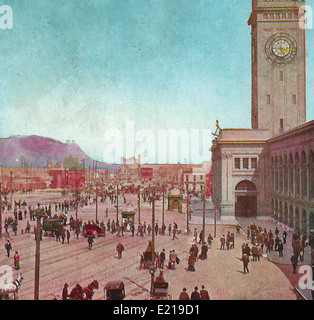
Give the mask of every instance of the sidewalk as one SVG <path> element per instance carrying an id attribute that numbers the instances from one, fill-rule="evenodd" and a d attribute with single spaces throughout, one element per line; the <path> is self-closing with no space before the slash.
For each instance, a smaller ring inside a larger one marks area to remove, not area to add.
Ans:
<path id="1" fill-rule="evenodd" d="M 271 230 L 274 231 L 277 226 L 280 232 L 280 238 L 285 228 L 287 232 L 287 242 L 284 246 L 283 257 L 279 257 L 279 253 L 276 251 L 268 252 L 267 256 L 270 261 L 277 265 L 290 281 L 302 297 L 307 300 L 312 300 L 311 291 L 307 289 L 303 290 L 298 287 L 298 281 L 302 274 L 293 275 L 292 268 L 290 259 L 293 254 L 293 250 L 291 244 L 293 231 L 279 223 L 275 220 L 271 218 L 265 217 L 259 218 L 238 218 L 239 223 L 246 233 L 247 227 L 252 223 L 267 229 L 267 231 Z M 307 246 L 304 253 L 304 261 L 299 261 L 298 266 L 305 265 L 311 265 L 311 247 Z"/>

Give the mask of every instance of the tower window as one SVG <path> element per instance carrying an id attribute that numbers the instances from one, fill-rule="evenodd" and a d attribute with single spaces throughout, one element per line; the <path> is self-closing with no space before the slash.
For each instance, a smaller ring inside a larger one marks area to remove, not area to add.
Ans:
<path id="1" fill-rule="evenodd" d="M 293 95 L 292 96 L 292 100 L 293 104 L 297 104 L 297 98 L 295 94 Z"/>
<path id="2" fill-rule="evenodd" d="M 235 169 L 240 169 L 241 168 L 240 165 L 240 158 L 236 158 L 235 157 L 234 162 Z"/>
<path id="3" fill-rule="evenodd" d="M 283 81 L 284 79 L 284 72 L 282 71 L 280 71 L 279 75 L 280 81 Z"/>
<path id="4" fill-rule="evenodd" d="M 270 105 L 271 103 L 271 99 L 270 95 L 267 95 L 267 104 Z"/>
<path id="5" fill-rule="evenodd" d="M 284 120 L 282 119 L 280 119 L 280 132 L 283 132 L 284 122 Z"/>
<path id="6" fill-rule="evenodd" d="M 263 16 L 264 19 L 268 19 L 268 14 L 266 13 L 264 13 Z"/>

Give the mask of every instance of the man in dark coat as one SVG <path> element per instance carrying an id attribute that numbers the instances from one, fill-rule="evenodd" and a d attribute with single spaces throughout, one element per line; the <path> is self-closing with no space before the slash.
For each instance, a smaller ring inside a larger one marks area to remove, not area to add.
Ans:
<path id="1" fill-rule="evenodd" d="M 293 268 L 293 273 L 296 274 L 296 271 L 298 263 L 298 257 L 295 253 L 294 255 L 292 255 L 290 260 L 292 264 Z"/>
<path id="2" fill-rule="evenodd" d="M 186 291 L 188 290 L 185 288 L 184 287 L 179 297 L 179 300 L 189 300 L 189 296 Z"/>
<path id="3" fill-rule="evenodd" d="M 202 289 L 200 291 L 200 300 L 210 300 L 209 294 L 207 290 L 206 290 L 204 285 L 202 285 Z"/>
<path id="4" fill-rule="evenodd" d="M 245 275 L 247 271 L 248 274 L 249 272 L 248 266 L 249 262 L 249 256 L 246 254 L 245 253 L 242 257 L 244 272 Z"/>
<path id="5" fill-rule="evenodd" d="M 10 251 L 12 250 L 12 248 L 11 244 L 9 240 L 8 239 L 6 245 L 5 243 L 5 248 L 7 252 L 7 256 L 9 259 L 10 255 Z"/>
<path id="6" fill-rule="evenodd" d="M 189 300 L 200 300 L 200 295 L 198 291 L 198 287 L 195 287 L 194 290 L 191 295 L 191 299 Z"/>
<path id="7" fill-rule="evenodd" d="M 67 300 L 68 296 L 68 285 L 66 282 L 63 288 L 62 295 L 62 300 Z"/>
<path id="8" fill-rule="evenodd" d="M 118 253 L 118 259 L 121 259 L 122 257 L 122 252 L 124 251 L 124 247 L 122 243 L 120 242 L 119 242 L 116 248 L 116 249 Z"/>
<path id="9" fill-rule="evenodd" d="M 164 267 L 164 262 L 166 258 L 165 253 L 165 249 L 163 249 L 163 250 L 160 254 L 159 259 L 160 257 L 160 268 L 163 269 Z"/>

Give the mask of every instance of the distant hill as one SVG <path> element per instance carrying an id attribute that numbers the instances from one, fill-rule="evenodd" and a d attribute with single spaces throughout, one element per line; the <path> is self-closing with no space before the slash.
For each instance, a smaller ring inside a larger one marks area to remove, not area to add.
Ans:
<path id="1" fill-rule="evenodd" d="M 82 159 L 84 159 L 86 169 L 93 167 L 93 159 L 87 156 L 75 142 L 63 143 L 54 139 L 38 136 L 14 136 L 6 138 L 0 138 L 0 164 L 4 166 L 18 167 L 21 166 L 21 156 L 25 159 L 27 166 L 33 165 L 34 166 L 47 166 L 47 160 L 53 163 L 62 162 L 64 165 L 64 159 L 71 156 L 74 158 L 78 158 L 79 163 L 83 165 Z M 109 164 L 97 161 L 97 169 L 107 169 L 111 171 L 116 170 L 120 167 L 118 164 Z"/>

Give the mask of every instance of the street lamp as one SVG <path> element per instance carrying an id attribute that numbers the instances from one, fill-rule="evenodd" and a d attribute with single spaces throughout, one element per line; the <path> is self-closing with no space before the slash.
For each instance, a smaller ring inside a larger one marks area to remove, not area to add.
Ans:
<path id="1" fill-rule="evenodd" d="M 206 189 L 204 184 L 203 197 L 203 230 L 202 241 L 204 244 L 205 240 L 205 221 L 206 205 Z"/>
<path id="2" fill-rule="evenodd" d="M 149 199 L 152 203 L 152 264 L 150 269 L 151 279 L 151 293 L 154 293 L 154 282 L 155 264 L 155 205 L 156 195 L 155 190 L 152 190 L 151 193 L 151 197 L 150 195 Z"/>
<path id="3" fill-rule="evenodd" d="M 141 198 L 140 200 L 141 194 L 141 190 L 140 190 L 141 188 L 139 184 L 138 189 L 138 224 L 142 223 L 141 222 Z"/>
<path id="4" fill-rule="evenodd" d="M 39 279 L 40 271 L 39 273 L 40 265 L 40 249 L 41 229 L 41 218 L 46 216 L 43 209 L 39 208 L 37 210 L 36 208 L 34 215 L 37 219 L 36 238 L 36 244 L 35 263 L 35 276 L 34 295 L 34 300 L 39 300 Z"/>

